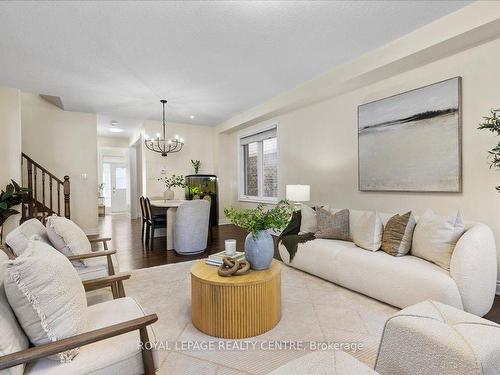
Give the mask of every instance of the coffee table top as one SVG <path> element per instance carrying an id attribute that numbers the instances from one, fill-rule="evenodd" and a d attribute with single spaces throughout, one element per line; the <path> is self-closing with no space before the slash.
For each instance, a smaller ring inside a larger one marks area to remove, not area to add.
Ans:
<path id="1" fill-rule="evenodd" d="M 206 264 L 206 258 L 196 263 L 191 270 L 191 275 L 197 278 L 206 284 L 223 285 L 236 285 L 240 286 L 256 284 L 264 282 L 274 278 L 281 272 L 281 263 L 274 258 L 271 265 L 268 269 L 260 271 L 250 270 L 246 275 L 225 277 L 219 276 L 217 271 L 219 267 Z"/>

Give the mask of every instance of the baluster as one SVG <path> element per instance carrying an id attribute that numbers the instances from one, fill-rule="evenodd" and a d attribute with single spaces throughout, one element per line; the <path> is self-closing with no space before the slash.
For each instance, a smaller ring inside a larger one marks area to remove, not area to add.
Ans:
<path id="1" fill-rule="evenodd" d="M 60 187 L 61 185 L 58 181 L 57 185 L 57 189 L 58 211 L 57 215 L 60 216 L 61 216 L 61 202 Z"/>
<path id="2" fill-rule="evenodd" d="M 64 201 L 65 217 L 69 219 L 70 217 L 70 180 L 69 182 L 70 177 L 68 176 L 64 176 Z"/>
<path id="3" fill-rule="evenodd" d="M 46 172 L 42 171 L 42 201 L 43 205 L 44 215 L 45 217 L 46 212 L 45 195 L 45 173 Z"/>
<path id="4" fill-rule="evenodd" d="M 51 176 L 49 176 L 49 191 L 50 191 L 49 195 L 50 213 L 51 215 L 53 212 L 53 177 Z"/>
<path id="5" fill-rule="evenodd" d="M 34 174 L 34 217 L 37 217 L 38 211 L 38 206 L 37 189 L 38 182 L 37 175 L 37 171 L 38 169 L 35 165 Z"/>
<path id="6" fill-rule="evenodd" d="M 29 217 L 33 217 L 33 167 L 32 163 L 29 159 L 27 165 L 28 178 L 28 180 L 29 196 L 28 209 L 29 213 Z"/>

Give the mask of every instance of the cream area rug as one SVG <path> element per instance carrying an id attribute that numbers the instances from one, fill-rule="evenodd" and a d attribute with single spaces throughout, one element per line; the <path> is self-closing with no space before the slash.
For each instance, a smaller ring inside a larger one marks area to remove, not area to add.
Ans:
<path id="1" fill-rule="evenodd" d="M 239 340 L 224 340 L 205 335 L 191 324 L 191 301 L 190 270 L 195 262 L 186 262 L 132 271 L 132 278 L 125 283 L 126 294 L 136 299 L 147 313 L 156 313 L 160 319 L 153 327 L 159 347 L 161 366 L 159 374 L 191 374 L 195 375 L 214 374 L 226 375 L 247 374 L 265 374 L 292 360 L 300 357 L 314 350 L 335 350 L 342 349 L 373 368 L 385 320 L 398 309 L 285 265 L 282 268 L 282 320 L 271 330 L 260 336 Z M 111 298 L 111 292 L 96 291 L 88 294 L 89 305 Z"/>

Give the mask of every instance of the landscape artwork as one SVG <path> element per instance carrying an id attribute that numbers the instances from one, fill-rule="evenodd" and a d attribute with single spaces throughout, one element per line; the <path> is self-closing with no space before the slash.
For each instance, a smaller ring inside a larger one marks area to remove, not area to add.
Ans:
<path id="1" fill-rule="evenodd" d="M 461 192 L 461 76 L 451 79 L 358 106 L 358 157 L 359 191 L 404 191 L 427 192 Z"/>

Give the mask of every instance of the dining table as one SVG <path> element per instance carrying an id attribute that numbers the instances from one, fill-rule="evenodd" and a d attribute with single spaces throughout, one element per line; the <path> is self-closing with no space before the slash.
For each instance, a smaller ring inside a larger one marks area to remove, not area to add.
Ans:
<path id="1" fill-rule="evenodd" d="M 173 231 L 175 221 L 176 211 L 179 206 L 188 200 L 172 199 L 174 200 L 160 199 L 150 200 L 151 207 L 158 209 L 165 209 L 166 211 L 167 224 L 166 229 L 166 250 L 170 250 L 174 249 L 174 229 Z"/>

